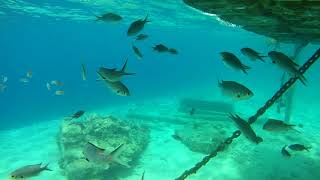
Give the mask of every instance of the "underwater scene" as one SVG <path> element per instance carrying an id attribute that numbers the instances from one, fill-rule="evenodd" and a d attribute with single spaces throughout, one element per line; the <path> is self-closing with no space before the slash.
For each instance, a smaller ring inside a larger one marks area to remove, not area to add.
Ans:
<path id="1" fill-rule="evenodd" d="M 290 1 L 263 0 L 26 0 L 1 0 L 0 7 L 0 180 L 30 179 L 35 180 L 247 180 L 320 180 L 320 174 L 320 78 L 319 73 L 320 65 L 317 61 L 320 55 L 320 4 L 315 1 L 302 0 Z"/>

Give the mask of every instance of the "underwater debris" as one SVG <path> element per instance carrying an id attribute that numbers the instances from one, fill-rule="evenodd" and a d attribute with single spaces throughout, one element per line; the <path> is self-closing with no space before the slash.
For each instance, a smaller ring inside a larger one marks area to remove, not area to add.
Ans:
<path id="1" fill-rule="evenodd" d="M 241 51 L 242 54 L 246 56 L 251 60 L 254 61 L 259 60 L 263 62 L 264 62 L 266 61 L 262 58 L 268 57 L 266 56 L 260 55 L 262 54 L 250 48 L 242 48 Z"/>
<path id="2" fill-rule="evenodd" d="M 223 95 L 230 97 L 236 100 L 245 100 L 249 99 L 254 96 L 253 92 L 249 89 L 243 85 L 234 81 L 225 81 L 223 80 L 218 82 L 218 86 L 219 86 L 221 90 Z"/>
<path id="3" fill-rule="evenodd" d="M 120 15 L 113 13 L 106 13 L 100 16 L 96 16 L 96 21 L 112 22 L 117 22 L 122 20 L 123 19 Z"/>
<path id="4" fill-rule="evenodd" d="M 121 153 L 117 155 L 118 151 L 114 155 L 118 156 L 124 164 L 137 161 L 144 150 L 147 146 L 150 138 L 150 131 L 146 128 L 134 125 L 128 121 L 121 120 L 114 117 L 104 117 L 96 115 L 88 116 L 88 118 L 81 123 L 84 128 L 83 128 L 76 124 L 63 121 L 58 136 L 57 141 L 61 159 L 60 157 L 59 165 L 66 175 L 67 179 L 74 180 L 88 180 L 87 177 L 94 179 L 103 179 L 108 172 L 108 178 L 113 179 L 118 178 L 119 174 L 113 172 L 116 170 L 121 172 L 121 178 L 125 172 L 131 171 L 118 163 L 108 163 L 108 159 L 104 159 L 110 167 L 106 170 L 103 162 L 101 166 L 94 163 L 88 163 L 84 158 L 83 151 L 88 142 L 104 147 L 106 152 L 111 152 L 120 147 L 120 148 Z M 125 148 L 123 152 L 121 149 L 124 148 L 117 145 L 125 143 Z M 106 158 L 109 154 L 104 154 Z"/>
<path id="5" fill-rule="evenodd" d="M 281 150 L 281 154 L 286 157 L 290 157 L 291 155 L 286 149 L 287 145 L 285 145 Z"/>
<path id="6" fill-rule="evenodd" d="M 299 70 L 299 65 L 297 64 L 291 59 L 286 55 L 280 52 L 274 51 L 272 51 L 268 53 L 268 55 L 272 61 L 272 63 L 276 64 L 277 66 L 286 72 L 296 77 L 298 77 L 301 82 L 305 85 L 306 85 L 306 79 L 303 75 Z"/>
<path id="7" fill-rule="evenodd" d="M 133 44 L 132 43 L 132 48 L 134 52 L 138 59 L 142 59 L 143 57 L 143 56 L 140 50 Z"/>
<path id="8" fill-rule="evenodd" d="M 127 36 L 131 36 L 135 35 L 141 31 L 141 29 L 142 31 L 146 23 L 151 22 L 148 19 L 148 14 L 144 19 L 140 19 L 135 21 L 131 23 L 129 27 L 127 32 Z"/>
<path id="9" fill-rule="evenodd" d="M 311 148 L 312 147 L 307 147 L 301 144 L 291 144 L 293 145 L 289 145 L 288 148 L 295 151 L 304 151 L 305 150 L 309 152 Z"/>
<path id="10" fill-rule="evenodd" d="M 10 176 L 13 179 L 23 179 L 32 177 L 37 176 L 43 171 L 52 171 L 52 170 L 48 168 L 48 164 L 42 167 L 42 163 L 38 164 L 32 165 L 27 165 L 20 168 L 19 168 L 11 173 Z"/>
<path id="11" fill-rule="evenodd" d="M 238 57 L 233 54 L 229 52 L 221 52 L 220 55 L 222 56 L 222 60 L 224 63 L 226 65 L 235 70 L 240 70 L 244 72 L 245 74 L 249 74 L 248 73 L 247 71 L 251 68 L 250 67 L 245 65 L 240 61 Z"/>

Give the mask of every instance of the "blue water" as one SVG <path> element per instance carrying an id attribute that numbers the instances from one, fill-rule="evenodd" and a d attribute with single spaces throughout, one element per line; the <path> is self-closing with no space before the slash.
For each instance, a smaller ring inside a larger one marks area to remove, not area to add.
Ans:
<path id="1" fill-rule="evenodd" d="M 42 6 L 47 4 L 81 9 L 81 15 L 86 15 L 88 19 L 84 20 L 74 20 L 66 18 L 56 18 L 46 16 L 34 17 L 29 13 L 21 14 L 18 10 L 14 10 L 2 5 L 0 10 L 6 14 L 0 14 L 0 74 L 8 77 L 7 88 L 4 92 L 0 92 L 0 130 L 7 130 L 30 126 L 38 123 L 64 117 L 80 109 L 93 112 L 97 109 L 122 105 L 166 97 L 180 97 L 192 95 L 196 97 L 211 99 L 217 94 L 223 98 L 219 93 L 217 87 L 217 79 L 237 80 L 244 83 L 254 90 L 255 95 L 253 102 L 258 102 L 260 106 L 279 88 L 282 72 L 270 63 L 251 62 L 238 51 L 243 47 L 249 46 L 265 54 L 272 49 L 265 44 L 267 38 L 250 32 L 245 31 L 238 27 L 230 27 L 220 24 L 212 19 L 206 23 L 201 19 L 199 24 L 194 27 L 190 25 L 184 25 L 181 20 L 177 20 L 178 26 L 161 24 L 161 16 L 156 17 L 156 13 L 150 15 L 151 23 L 146 25 L 143 31 L 149 35 L 149 39 L 135 43 L 144 56 L 141 60 L 136 59 L 131 47 L 133 40 L 125 35 L 130 21 L 135 18 L 137 13 L 143 18 L 147 13 L 138 9 L 132 13 L 135 17 L 130 17 L 130 13 L 125 15 L 130 19 L 117 24 L 111 24 L 93 21 L 91 15 L 94 8 L 100 12 L 105 8 L 66 1 L 62 4 L 58 1 L 39 2 L 35 0 L 26 1 Z M 127 72 L 135 72 L 136 75 L 125 77 L 123 81 L 129 88 L 131 96 L 127 97 L 116 96 L 108 89 L 104 83 L 95 81 L 98 77 L 96 71 L 100 66 L 121 68 L 127 56 L 129 60 Z M 312 104 L 316 104 L 320 99 L 318 83 L 320 79 L 316 70 L 320 68 L 320 64 L 315 64 L 306 75 L 309 85 L 305 87 L 298 82 L 297 89 L 296 103 L 308 101 Z M 232 70 L 223 65 L 219 54 L 223 51 L 233 52 L 252 68 L 247 75 Z M 152 47 L 159 43 L 163 43 L 178 50 L 180 55 L 160 54 L 152 51 Z M 45 83 L 53 80 L 58 80 L 64 83 L 62 88 L 66 93 L 62 96 L 54 96 L 54 90 L 48 91 Z M 299 57 L 301 65 L 319 47 L 315 45 L 308 45 Z M 34 73 L 28 84 L 24 85 L 19 81 L 30 69 Z M 88 81 L 83 81 L 81 77 L 81 63 L 86 64 L 88 75 Z M 287 54 L 292 54 L 293 44 L 281 44 L 281 51 Z M 190 22 L 197 22 L 197 17 L 191 18 Z M 119 10 L 125 12 L 125 6 Z M 195 13 L 191 9 L 189 13 Z"/>

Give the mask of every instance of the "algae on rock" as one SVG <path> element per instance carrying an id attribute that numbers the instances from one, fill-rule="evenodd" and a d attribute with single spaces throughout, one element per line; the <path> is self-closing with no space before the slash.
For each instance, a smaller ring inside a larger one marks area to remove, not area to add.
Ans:
<path id="1" fill-rule="evenodd" d="M 73 180 L 87 180 L 87 177 L 92 177 L 91 180 L 115 179 L 124 174 L 128 173 L 130 169 L 117 164 L 111 164 L 111 168 L 107 169 L 96 166 L 92 163 L 86 161 L 83 155 L 82 151 L 86 143 L 90 142 L 104 149 L 108 153 L 121 144 L 125 145 L 124 150 L 120 157 L 123 161 L 132 165 L 138 160 L 139 156 L 147 146 L 150 136 L 149 130 L 143 127 L 129 123 L 129 122 L 120 120 L 110 116 L 108 117 L 93 116 L 82 122 L 74 122 L 64 121 L 61 126 L 57 141 L 61 155 L 59 165 L 63 170 L 68 179 Z"/>

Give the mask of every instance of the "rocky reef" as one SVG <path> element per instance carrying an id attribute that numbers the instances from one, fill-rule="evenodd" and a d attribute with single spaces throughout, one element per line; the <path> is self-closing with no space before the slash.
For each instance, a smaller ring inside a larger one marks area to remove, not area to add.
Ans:
<path id="1" fill-rule="evenodd" d="M 98 115 L 93 115 L 84 120 L 76 122 L 63 121 L 58 136 L 57 141 L 61 155 L 59 165 L 64 171 L 66 177 L 70 180 L 87 180 L 88 176 L 92 180 L 118 179 L 119 177 L 124 176 L 130 172 L 130 168 L 127 168 L 118 164 L 111 164 L 111 167 L 107 169 L 100 167 L 94 165 L 96 164 L 86 161 L 86 160 L 83 154 L 83 148 L 87 142 L 91 142 L 99 147 L 104 148 L 107 153 L 112 151 L 121 144 L 125 145 L 124 150 L 120 157 L 125 162 L 133 166 L 135 165 L 140 155 L 147 146 L 150 136 L 149 130 L 145 128 L 110 116 L 106 117 L 96 116 Z"/>

